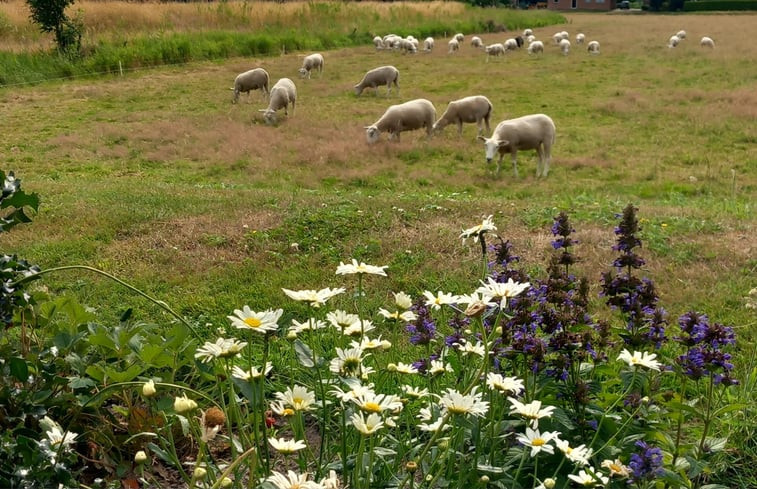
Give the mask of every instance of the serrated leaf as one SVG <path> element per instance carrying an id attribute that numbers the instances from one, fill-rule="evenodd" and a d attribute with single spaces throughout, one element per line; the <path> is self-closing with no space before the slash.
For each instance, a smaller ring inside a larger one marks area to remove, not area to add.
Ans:
<path id="1" fill-rule="evenodd" d="M 311 368 L 315 366 L 313 359 L 313 353 L 309 346 L 304 343 L 297 338 L 294 342 L 295 350 L 299 363 L 303 366 L 307 368 Z"/>
<path id="2" fill-rule="evenodd" d="M 86 378 L 75 376 L 69 378 L 68 386 L 72 389 L 90 388 L 95 386 L 97 384 L 90 378 Z"/>
<path id="3" fill-rule="evenodd" d="M 110 380 L 117 383 L 124 382 L 128 382 L 134 380 L 143 370 L 143 365 L 135 364 L 123 371 L 117 370 L 114 368 L 109 367 L 105 367 L 105 373 Z"/>

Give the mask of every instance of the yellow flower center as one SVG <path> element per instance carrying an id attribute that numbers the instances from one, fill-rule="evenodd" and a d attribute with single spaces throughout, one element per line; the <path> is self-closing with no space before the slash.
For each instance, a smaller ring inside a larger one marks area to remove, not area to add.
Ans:
<path id="1" fill-rule="evenodd" d="M 544 439 L 540 438 L 536 438 L 531 441 L 532 446 L 541 446 L 545 444 L 546 443 Z"/>
<path id="2" fill-rule="evenodd" d="M 285 408 L 284 410 L 283 408 L 282 415 L 285 416 L 290 416 L 294 415 L 294 410 L 290 408 Z"/>
<path id="3" fill-rule="evenodd" d="M 262 323 L 259 319 L 253 317 L 249 317 L 245 319 L 244 318 L 244 323 L 248 325 L 251 328 L 256 328 L 260 327 Z"/>
<path id="4" fill-rule="evenodd" d="M 363 410 L 367 412 L 374 413 L 382 412 L 381 411 L 381 407 L 378 403 L 372 402 L 367 402 L 363 404 Z"/>
<path id="5" fill-rule="evenodd" d="M 469 410 L 463 407 L 453 406 L 448 408 L 448 412 L 455 414 L 466 414 Z"/>

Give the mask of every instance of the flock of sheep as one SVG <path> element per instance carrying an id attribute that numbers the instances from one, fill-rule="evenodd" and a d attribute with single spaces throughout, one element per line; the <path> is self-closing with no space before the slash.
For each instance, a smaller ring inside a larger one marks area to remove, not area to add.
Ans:
<path id="1" fill-rule="evenodd" d="M 682 40 L 686 39 L 686 34 L 685 30 L 680 30 L 675 34 L 671 36 L 668 42 L 668 47 L 673 48 L 677 47 Z M 711 49 L 715 47 L 715 44 L 712 38 L 705 36 L 701 38 L 700 43 L 701 47 L 711 48 Z"/>
<path id="2" fill-rule="evenodd" d="M 422 98 L 390 106 L 376 122 L 364 128 L 367 142 L 371 144 L 378 141 L 382 133 L 387 133 L 390 139 L 399 140 L 401 132 L 421 129 L 425 129 L 428 136 L 452 124 L 456 124 L 461 135 L 463 123 L 476 123 L 478 128 L 478 139 L 484 142 L 487 164 L 498 154 L 497 174 L 506 153 L 511 155 L 514 175 L 518 177 L 517 162 L 517 150 L 536 150 L 538 157 L 536 177 L 547 176 L 556 132 L 555 125 L 551 118 L 544 114 L 532 114 L 500 122 L 495 128 L 490 139 L 481 135 L 485 126 L 489 134 L 492 105 L 488 98 L 482 95 L 473 95 L 450 102 L 441 117 L 437 118 L 434 103 Z M 232 103 L 237 103 L 240 94 L 259 89 L 268 100 L 268 108 L 260 109 L 267 124 L 274 123 L 279 109 L 289 116 L 289 105 L 294 115 L 297 93 L 295 83 L 290 78 L 281 78 L 269 89 L 270 75 L 262 68 L 256 68 L 238 75 L 234 82 Z M 490 56 L 500 56 L 528 44 L 527 51 L 530 55 L 544 53 L 544 43 L 536 39 L 532 29 L 525 29 L 523 33 L 504 42 L 486 46 L 478 36 L 471 37 L 470 46 L 485 51 L 487 63 Z M 366 88 L 374 89 L 378 94 L 378 87 L 387 86 L 387 94 L 391 94 L 392 84 L 399 91 L 399 69 L 387 64 L 368 71 L 354 88 L 355 94 L 359 97 Z M 431 52 L 434 48 L 434 38 L 428 37 L 421 43 L 411 35 L 404 38 L 393 34 L 382 37 L 377 36 L 372 40 L 377 50 L 398 50 L 404 53 Z M 310 79 L 312 71 L 323 72 L 324 59 L 320 52 L 304 57 L 299 77 Z M 571 44 L 568 32 L 562 31 L 552 35 L 552 43 L 564 55 L 569 55 Z M 599 42 L 595 40 L 586 43 L 586 36 L 581 32 L 574 37 L 577 45 L 586 44 L 588 53 L 595 55 L 599 54 Z M 448 54 L 454 54 L 460 50 L 466 37 L 459 32 L 448 41 Z M 675 47 L 687 36 L 683 29 L 669 39 L 669 47 Z M 714 47 L 714 43 L 710 37 L 702 37 L 701 46 Z"/>

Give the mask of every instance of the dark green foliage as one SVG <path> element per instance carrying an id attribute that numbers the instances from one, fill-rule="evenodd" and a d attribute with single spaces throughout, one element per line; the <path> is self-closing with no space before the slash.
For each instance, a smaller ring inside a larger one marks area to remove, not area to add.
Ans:
<path id="1" fill-rule="evenodd" d="M 33 22 L 39 25 L 41 32 L 54 33 L 57 45 L 60 52 L 68 54 L 77 54 L 81 47 L 81 40 L 83 29 L 83 23 L 80 18 L 70 18 L 65 12 L 68 6 L 74 3 L 74 0 L 26 0 L 30 10 L 30 16 Z"/>
<path id="2" fill-rule="evenodd" d="M 683 6 L 683 10 L 687 12 L 698 11 L 734 11 L 757 10 L 757 1 L 753 0 L 703 0 L 701 1 L 692 1 L 686 2 Z"/>

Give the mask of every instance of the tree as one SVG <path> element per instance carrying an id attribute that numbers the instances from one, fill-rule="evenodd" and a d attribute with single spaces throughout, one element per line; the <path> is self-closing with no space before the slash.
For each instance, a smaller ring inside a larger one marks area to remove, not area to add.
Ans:
<path id="1" fill-rule="evenodd" d="M 81 46 L 81 39 L 83 27 L 81 20 L 77 18 L 72 19 L 68 17 L 65 11 L 68 6 L 74 3 L 74 0 L 26 0 L 31 12 L 30 16 L 33 22 L 39 25 L 42 32 L 50 33 L 54 33 L 57 46 L 60 51 L 66 53 L 78 53 Z"/>

